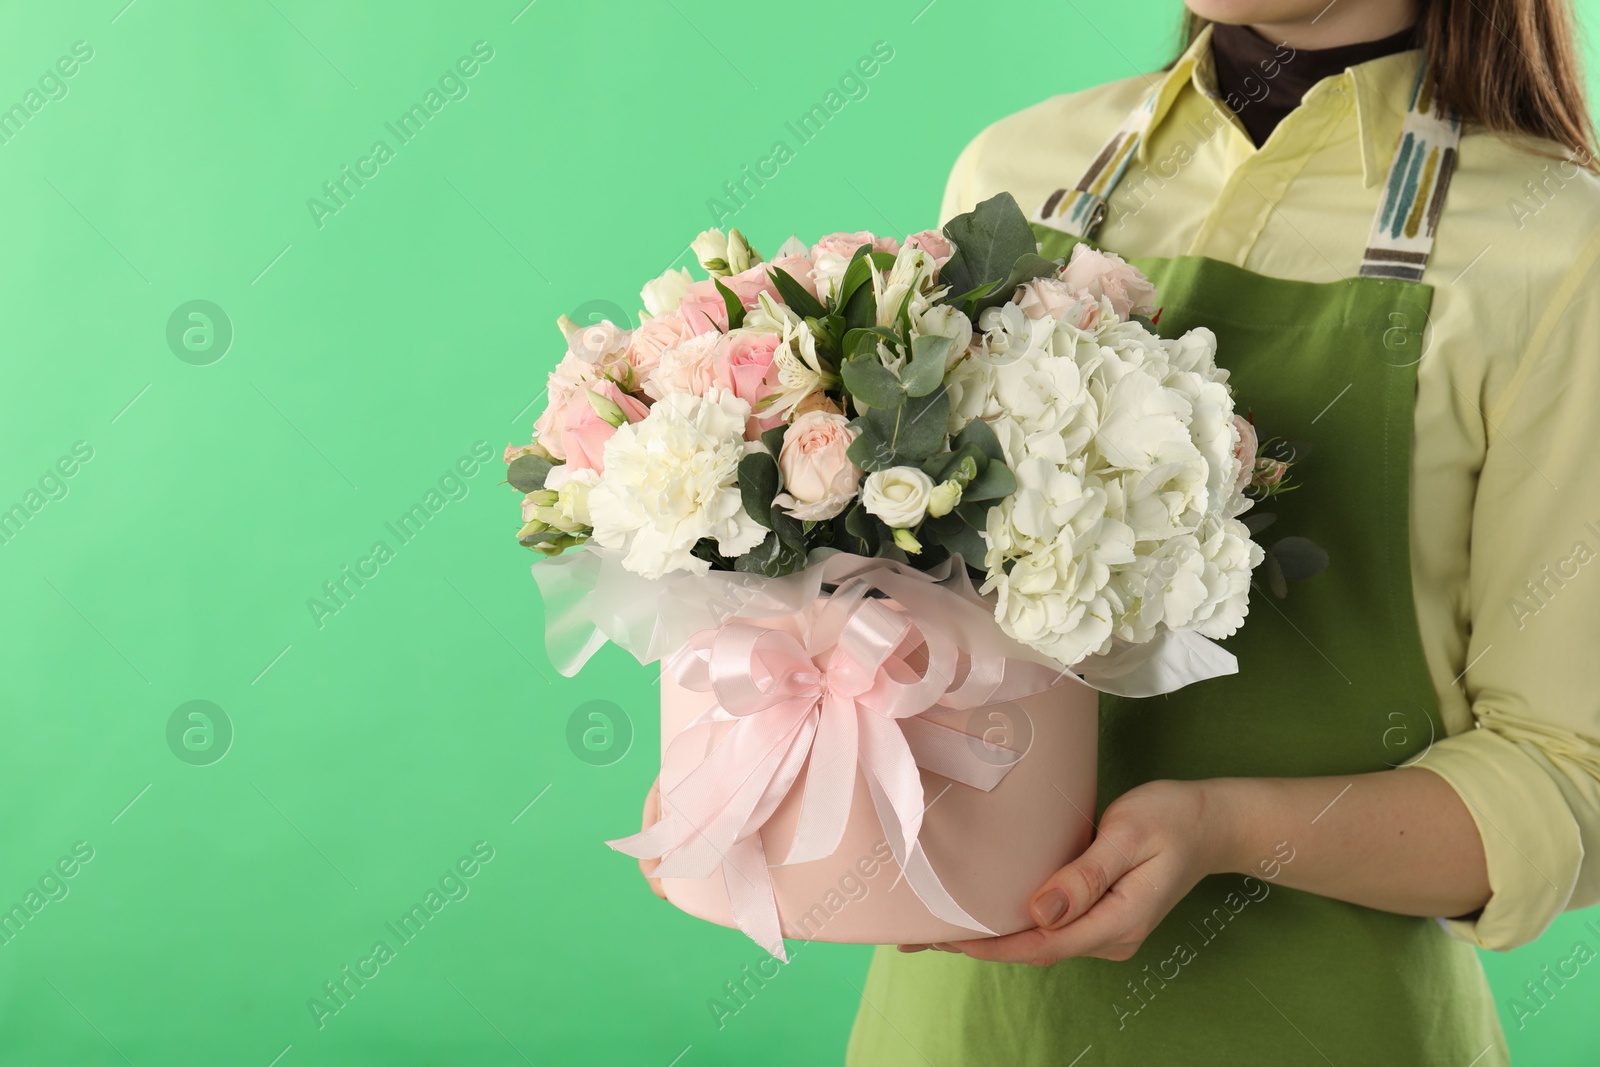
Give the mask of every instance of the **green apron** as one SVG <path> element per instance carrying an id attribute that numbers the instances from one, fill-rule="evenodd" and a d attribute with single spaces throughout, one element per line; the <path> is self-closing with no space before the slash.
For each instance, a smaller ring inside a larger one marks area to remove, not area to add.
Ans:
<path id="1" fill-rule="evenodd" d="M 1239 672 L 1149 700 L 1101 696 L 1099 809 L 1138 784 L 1157 779 L 1350 775 L 1395 767 L 1444 734 L 1418 634 L 1409 567 L 1409 484 L 1416 368 L 1432 292 L 1419 278 L 1433 234 L 1394 220 L 1436 214 L 1442 194 L 1418 191 L 1399 153 L 1361 275 L 1326 284 L 1274 279 L 1203 257 L 1131 258 L 1160 289 L 1160 333 L 1171 338 L 1197 325 L 1212 328 L 1241 408 L 1252 410 L 1263 434 L 1302 439 L 1313 446 L 1294 471 L 1301 487 L 1262 506 L 1280 517 L 1261 539 L 1305 535 L 1328 550 L 1330 569 L 1276 599 L 1258 576 L 1245 626 L 1222 645 L 1238 657 Z M 1075 957 L 1048 967 L 986 963 L 955 954 L 878 949 L 848 1049 L 851 1067 L 982 1065 L 1058 1067 L 1273 1064 L 1487 1067 L 1508 1062 L 1504 1039 L 1476 952 L 1430 919 L 1394 915 L 1282 887 L 1265 878 L 1230 875 L 1204 878 L 1125 963 Z M 1090 173 L 1063 205 L 1053 196 L 1042 212 L 1098 214 L 1110 181 Z M 1062 257 L 1081 238 L 1035 221 L 1044 257 Z M 1411 154 L 1426 154 L 1420 133 Z"/>

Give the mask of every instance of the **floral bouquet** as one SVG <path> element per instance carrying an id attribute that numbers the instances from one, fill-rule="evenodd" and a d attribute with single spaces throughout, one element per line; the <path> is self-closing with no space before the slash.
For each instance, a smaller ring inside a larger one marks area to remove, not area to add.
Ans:
<path id="1" fill-rule="evenodd" d="M 791 820 L 788 864 L 805 865 L 838 852 L 852 819 L 872 824 L 936 927 L 912 927 L 911 940 L 936 940 L 991 927 L 953 902 L 920 849 L 921 793 L 905 762 L 999 796 L 1005 785 L 951 747 L 939 713 L 1028 700 L 1064 684 L 1104 690 L 1145 696 L 1236 669 L 1210 639 L 1232 635 L 1246 615 L 1252 569 L 1264 559 L 1243 521 L 1258 468 L 1284 486 L 1285 470 L 1257 463 L 1255 431 L 1236 411 L 1209 329 L 1166 340 L 1156 334 L 1157 292 L 1139 270 L 1081 243 L 1064 262 L 1044 259 L 1021 209 L 1004 193 L 944 226 L 899 240 L 863 232 L 830 234 L 808 247 L 792 237 L 766 262 L 737 231 L 704 233 L 692 245 L 708 278 L 670 270 L 644 287 L 639 327 L 562 322 L 569 350 L 553 372 L 531 444 L 507 448 L 508 481 L 524 495 L 520 542 L 552 558 L 533 567 L 545 595 L 551 655 L 569 675 L 608 639 L 646 661 L 663 660 L 665 818 L 617 848 L 664 858 L 663 878 L 724 879 L 726 904 L 689 909 L 740 926 L 781 956 L 781 933 L 802 937 L 766 884 L 762 832 L 802 793 L 807 810 Z M 870 924 L 850 940 L 906 939 L 906 928 Z M 1027 926 L 1020 899 L 995 910 L 999 925 Z M 982 761 L 1007 771 L 1021 756 L 1003 747 Z M 871 804 L 851 806 L 858 777 Z M 1093 751 L 1093 730 L 1071 735 Z M 1092 762 L 1085 805 L 1093 811 Z M 1043 874 L 1066 861 L 1049 854 Z"/>

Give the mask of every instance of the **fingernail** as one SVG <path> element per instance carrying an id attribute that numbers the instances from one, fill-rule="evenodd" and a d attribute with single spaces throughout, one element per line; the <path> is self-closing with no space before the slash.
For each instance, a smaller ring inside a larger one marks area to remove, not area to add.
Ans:
<path id="1" fill-rule="evenodd" d="M 955 948 L 949 943 L 933 943 L 930 947 L 939 951 L 949 953 L 960 954 L 959 950 Z"/>
<path id="2" fill-rule="evenodd" d="M 899 951 L 905 953 L 912 953 L 924 951 L 931 946 L 924 944 L 902 944 L 897 947 Z"/>
<path id="3" fill-rule="evenodd" d="M 1065 897 L 1060 891 L 1052 889 L 1034 902 L 1033 907 L 1034 915 L 1041 927 L 1050 927 L 1060 919 L 1067 911 L 1068 903 Z"/>

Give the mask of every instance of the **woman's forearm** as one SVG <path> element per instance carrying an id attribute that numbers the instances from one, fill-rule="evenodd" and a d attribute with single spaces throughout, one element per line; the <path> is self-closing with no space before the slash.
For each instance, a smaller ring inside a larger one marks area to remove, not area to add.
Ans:
<path id="1" fill-rule="evenodd" d="M 1486 904 L 1491 894 L 1479 831 L 1466 805 L 1440 776 L 1418 767 L 1349 776 L 1310 778 L 1213 779 L 1196 783 L 1204 798 L 1206 823 L 1217 830 L 1216 853 L 1221 871 L 1263 876 L 1268 861 L 1278 884 L 1381 910 L 1408 915 L 1454 917 L 1468 915 Z M 1285 863 L 1279 847 L 1286 842 L 1294 858 Z"/>

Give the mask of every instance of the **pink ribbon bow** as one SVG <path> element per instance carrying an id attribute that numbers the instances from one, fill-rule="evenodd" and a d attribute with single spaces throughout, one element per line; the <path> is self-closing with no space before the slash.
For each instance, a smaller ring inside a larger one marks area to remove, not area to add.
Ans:
<path id="1" fill-rule="evenodd" d="M 1038 693 L 1062 680 L 1062 673 L 1040 663 L 963 650 L 960 625 L 940 614 L 911 616 L 867 595 L 875 583 L 857 577 L 846 580 L 805 625 L 805 637 L 738 619 L 699 633 L 666 664 L 684 688 L 714 694 L 715 704 L 672 740 L 663 759 L 660 820 L 640 833 L 607 843 L 630 856 L 662 859 L 655 873 L 661 878 L 708 878 L 720 868 L 738 927 L 778 959 L 787 960 L 761 831 L 810 761 L 796 832 L 783 865 L 823 859 L 838 850 L 848 821 L 858 770 L 865 779 L 888 843 L 912 890 L 936 917 L 983 935 L 994 933 L 959 906 L 934 872 L 918 840 L 924 813 L 920 767 L 973 788 L 991 791 L 1023 755 L 991 748 L 980 757 L 976 739 L 923 717 L 931 709 L 964 710 Z M 730 721 L 734 724 L 708 754 L 709 732 Z"/>

